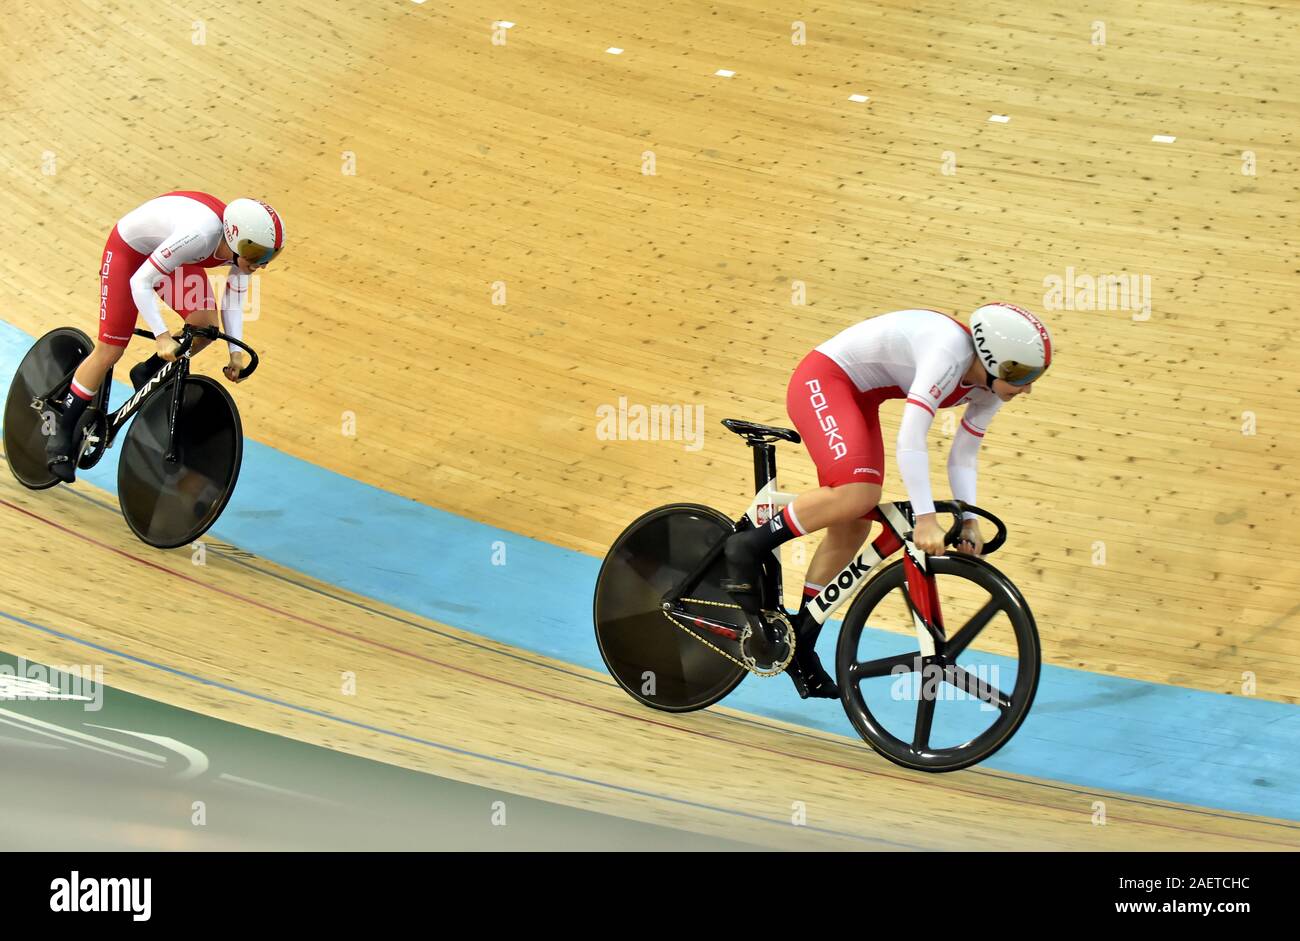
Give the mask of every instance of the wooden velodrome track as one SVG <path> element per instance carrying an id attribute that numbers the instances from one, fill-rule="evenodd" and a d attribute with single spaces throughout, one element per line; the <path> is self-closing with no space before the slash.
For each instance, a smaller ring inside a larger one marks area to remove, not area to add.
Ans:
<path id="1" fill-rule="evenodd" d="M 643 509 L 673 499 L 743 506 L 750 458 L 715 422 L 733 416 L 784 424 L 784 383 L 800 355 L 845 325 L 883 310 L 926 305 L 964 314 L 984 300 L 1004 297 L 1042 308 L 1045 278 L 1076 273 L 1150 275 L 1152 310 L 1046 310 L 1060 353 L 1051 376 L 1000 416 L 982 454 L 981 502 L 1012 523 L 1013 539 L 998 561 L 1031 597 L 1052 664 L 1235 695 L 1252 672 L 1261 698 L 1300 702 L 1300 565 L 1283 540 L 1300 521 L 1289 473 L 1300 456 L 1294 376 L 1297 28 L 1279 9 L 1256 3 L 1038 3 L 832 3 L 771 13 L 774 3 L 514 2 L 503 46 L 477 3 L 232 4 L 202 25 L 178 5 L 90 1 L 14 9 L 0 23 L 7 59 L 0 106 L 6 203 L 0 217 L 0 317 L 34 335 L 65 322 L 93 331 L 98 257 L 113 221 L 142 200 L 177 187 L 268 198 L 286 218 L 290 248 L 262 281 L 263 316 L 247 330 L 265 365 L 237 394 L 247 436 L 359 480 L 474 519 L 596 556 Z M 768 845 L 860 847 L 1295 848 L 1295 827 L 978 770 L 938 777 L 904 773 L 856 742 L 717 709 L 678 718 L 644 711 L 601 676 L 413 617 L 279 569 L 218 558 L 202 569 L 134 542 L 102 492 L 25 492 L 5 473 L 0 485 L 0 599 L 7 610 L 147 659 L 304 706 L 465 749 L 442 752 L 183 681 L 129 661 L 109 661 L 122 688 L 264 729 L 467 781 Z M 705 447 L 598 439 L 595 411 L 623 398 L 705 406 Z M 0 621 L 0 650 L 78 663 L 67 642 Z M 783 489 L 809 486 L 811 463 L 793 449 L 784 456 Z M 333 690 L 343 669 L 381 678 L 347 701 Z M 789 826 L 791 801 L 806 801 L 812 828 Z M 1090 826 L 1091 802 L 1108 800 L 1110 826 Z M 341 413 L 355 413 L 358 435 L 339 434 Z M 792 20 L 806 23 L 807 44 L 791 44 Z M 807 304 L 791 304 L 794 281 L 806 284 Z"/>

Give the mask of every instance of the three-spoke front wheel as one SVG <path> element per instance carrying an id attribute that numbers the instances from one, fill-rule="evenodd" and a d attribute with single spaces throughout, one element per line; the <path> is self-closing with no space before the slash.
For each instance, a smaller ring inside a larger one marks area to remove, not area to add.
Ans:
<path id="1" fill-rule="evenodd" d="M 977 558 L 956 554 L 928 558 L 945 619 L 947 638 L 923 655 L 907 600 L 905 566 L 901 559 L 880 572 L 864 587 L 849 609 L 839 638 L 836 666 L 844 707 L 857 732 L 882 755 L 901 766 L 938 773 L 966 768 L 989 757 L 1009 740 L 1027 716 L 1037 688 L 1042 663 L 1037 627 L 1027 604 L 1013 584 L 993 566 Z"/>

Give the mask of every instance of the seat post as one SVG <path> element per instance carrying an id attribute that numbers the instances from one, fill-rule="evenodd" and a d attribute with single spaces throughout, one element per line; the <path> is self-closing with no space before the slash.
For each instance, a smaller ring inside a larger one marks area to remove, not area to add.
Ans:
<path id="1" fill-rule="evenodd" d="M 749 439 L 748 443 L 752 450 L 755 482 L 755 492 L 761 489 L 770 481 L 774 480 L 776 475 L 776 448 L 774 442 L 755 439 Z"/>

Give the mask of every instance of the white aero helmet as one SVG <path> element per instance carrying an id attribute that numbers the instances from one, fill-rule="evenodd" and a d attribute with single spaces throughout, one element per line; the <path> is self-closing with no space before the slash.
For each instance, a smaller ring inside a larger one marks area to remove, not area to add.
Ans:
<path id="1" fill-rule="evenodd" d="M 254 199 L 238 198 L 226 205 L 223 215 L 224 234 L 227 244 L 236 255 L 247 258 L 251 263 L 261 265 L 266 264 L 279 254 L 284 245 L 284 231 L 282 221 L 274 209 L 266 203 Z"/>
<path id="2" fill-rule="evenodd" d="M 1037 379 L 1050 365 L 1052 358 L 1052 341 L 1046 326 L 1035 316 L 1026 310 L 1008 303 L 997 302 L 979 307 L 971 315 L 970 326 L 976 354 L 990 375 L 1015 385 L 1025 385 Z"/>

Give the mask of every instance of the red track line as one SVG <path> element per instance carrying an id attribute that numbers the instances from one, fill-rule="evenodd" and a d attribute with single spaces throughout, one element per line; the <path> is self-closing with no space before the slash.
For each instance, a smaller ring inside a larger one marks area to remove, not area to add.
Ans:
<path id="1" fill-rule="evenodd" d="M 877 771 L 826 759 L 792 753 L 770 746 L 743 742 L 705 731 L 686 728 L 638 714 L 634 714 L 549 692 L 463 667 L 452 665 L 415 652 L 380 642 L 297 615 L 197 579 L 112 546 L 0 498 L 0 504 L 60 531 L 132 561 L 273 614 L 382 650 L 545 698 L 654 726 L 796 761 L 812 763 L 873 777 L 915 784 L 915 779 L 886 771 Z M 1281 846 L 1294 849 L 1294 844 L 1189 827 L 1111 816 L 1114 820 L 1145 826 Z M 948 792 L 1024 806 L 1034 806 L 1061 813 L 1064 808 L 1044 802 L 1004 797 L 973 789 L 943 785 L 941 789 Z M 1174 804 L 1166 809 L 1179 810 Z"/>

